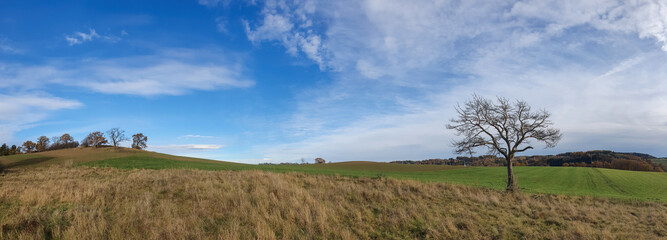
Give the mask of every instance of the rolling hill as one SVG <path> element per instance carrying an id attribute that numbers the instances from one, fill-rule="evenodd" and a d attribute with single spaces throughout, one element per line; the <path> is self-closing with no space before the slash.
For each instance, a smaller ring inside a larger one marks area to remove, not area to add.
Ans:
<path id="1" fill-rule="evenodd" d="M 0 163 L 11 169 L 57 166 L 65 166 L 110 167 L 124 169 L 190 169 L 213 170 L 261 170 L 275 172 L 298 172 L 310 174 L 320 174 L 358 177 L 408 179 L 430 182 L 445 182 L 490 188 L 502 190 L 505 185 L 506 168 L 502 167 L 470 167 L 435 165 L 413 165 L 372 162 L 346 162 L 325 164 L 261 165 L 254 165 L 176 156 L 152 152 L 127 149 L 99 148 L 84 148 L 82 149 L 69 149 L 30 154 L 9 156 L 0 158 Z M 597 168 L 537 167 L 516 167 L 515 172 L 522 191 L 527 193 L 589 196 L 667 202 L 667 173 L 649 172 L 638 172 Z"/>
<path id="2" fill-rule="evenodd" d="M 7 239 L 318 239 L 596 239 L 659 239 L 667 236 L 667 227 L 663 224 L 667 216 L 667 174 L 590 168 L 542 167 L 517 167 L 515 171 L 524 193 L 510 194 L 503 192 L 505 167 L 461 167 L 360 162 L 294 165 L 251 165 L 184 157 L 127 149 L 86 149 L 71 149 L 2 157 L 0 162 L 9 169 L 0 174 L 0 238 Z"/>

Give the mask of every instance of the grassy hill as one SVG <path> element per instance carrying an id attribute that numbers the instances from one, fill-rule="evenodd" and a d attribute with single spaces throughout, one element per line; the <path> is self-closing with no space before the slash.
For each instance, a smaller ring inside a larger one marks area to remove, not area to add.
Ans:
<path id="1" fill-rule="evenodd" d="M 631 202 L 619 200 L 551 195 L 507 194 L 492 189 L 448 184 L 387 178 L 356 178 L 296 173 L 279 174 L 265 171 L 211 171 L 184 169 L 146 170 L 124 170 L 111 168 L 61 167 L 56 165 L 48 168 L 18 168 L 0 175 L 0 239 L 7 239 L 658 239 L 667 237 L 667 204 L 651 202 Z"/>
<path id="2" fill-rule="evenodd" d="M 0 163 L 6 166 L 19 169 L 57 165 L 66 166 L 111 167 L 125 169 L 190 169 L 213 170 L 262 170 L 274 172 L 298 172 L 310 174 L 321 174 L 359 177 L 408 179 L 429 182 L 445 182 L 476 186 L 481 186 L 501 190 L 505 187 L 506 171 L 505 167 L 457 167 L 438 165 L 412 165 L 369 162 L 349 162 L 326 164 L 284 165 L 252 165 L 183 157 L 129 149 L 116 150 L 112 148 L 90 149 L 72 149 L 53 151 L 34 154 L 18 155 L 0 158 Z M 596 168 L 538 167 L 516 167 L 515 172 L 520 186 L 523 192 L 588 196 L 667 202 L 667 173 L 647 172 L 637 172 Z"/>

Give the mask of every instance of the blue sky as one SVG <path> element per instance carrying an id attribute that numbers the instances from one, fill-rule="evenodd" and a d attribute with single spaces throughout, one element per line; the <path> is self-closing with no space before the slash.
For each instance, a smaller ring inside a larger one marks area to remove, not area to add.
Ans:
<path id="1" fill-rule="evenodd" d="M 602 149 L 648 153 L 667 157 L 667 21 L 667 3 L 659 0 L 631 1 L 594 0 L 458 1 L 343 0 L 339 1 L 226 1 L 222 0 L 162 1 L 18 1 L 0 1 L 0 141 L 18 145 L 27 140 L 70 133 L 78 140 L 93 131 L 104 131 L 117 126 L 130 135 L 140 131 L 149 137 L 149 150 L 175 154 L 249 163 L 270 162 L 292 162 L 320 157 L 333 161 L 360 160 L 386 161 L 454 156 L 450 143 L 455 136 L 443 126 L 454 116 L 454 105 L 469 98 L 474 93 L 488 97 L 500 96 L 525 100 L 534 107 L 548 109 L 565 136 L 555 149 L 537 149 L 525 154 L 543 154 Z"/>

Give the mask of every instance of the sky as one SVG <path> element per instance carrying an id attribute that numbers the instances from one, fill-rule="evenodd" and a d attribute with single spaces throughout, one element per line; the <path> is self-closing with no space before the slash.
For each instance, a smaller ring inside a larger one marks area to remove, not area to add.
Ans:
<path id="1" fill-rule="evenodd" d="M 19 145 L 43 135 L 51 137 L 69 133 L 78 141 L 91 132 L 120 128 L 129 136 L 140 132 L 148 136 L 149 151 L 246 163 L 311 161 L 318 156 L 330 161 L 385 161 L 456 157 L 450 142 L 458 137 L 444 126 L 455 116 L 454 106 L 471 98 L 473 94 L 491 98 L 498 96 L 525 101 L 535 109 L 547 109 L 564 136 L 556 148 L 538 147 L 524 154 L 554 154 L 573 151 L 606 150 L 647 153 L 656 156 L 667 156 L 667 2 L 662 0 L 526 0 L 522 1 L 500 0 L 414 0 L 351 0 L 329 1 L 303 0 L 261 0 L 61 1 L 1 0 L 0 5 L 0 142 Z"/>

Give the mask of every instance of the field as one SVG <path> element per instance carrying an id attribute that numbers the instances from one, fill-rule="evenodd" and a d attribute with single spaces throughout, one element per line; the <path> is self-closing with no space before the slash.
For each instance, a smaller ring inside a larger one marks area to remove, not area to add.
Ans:
<path id="1" fill-rule="evenodd" d="M 293 165 L 251 165 L 183 157 L 128 149 L 91 148 L 62 150 L 0 158 L 0 162 L 7 170 L 0 175 L 0 239 L 202 239 L 321 239 L 410 239 L 439 238 L 462 239 L 506 239 L 529 238 L 552 239 L 659 239 L 667 236 L 667 173 L 635 172 L 606 169 L 554 167 L 519 167 L 515 169 L 523 193 L 509 194 L 503 192 L 506 169 L 499 167 L 463 167 L 395 164 L 371 162 L 353 162 Z"/>
<path id="2" fill-rule="evenodd" d="M 142 170 L 126 170 L 111 168 L 67 167 L 52 165 L 47 168 L 17 168 L 0 175 L 0 238 L 5 239 L 282 239 L 420 239 L 428 238 L 447 239 L 655 239 L 667 237 L 667 205 L 663 203 L 630 201 L 556 195 L 507 194 L 493 189 L 439 183 L 387 178 L 346 177 L 297 173 L 275 173 L 264 171 L 211 171 L 186 169 Z"/>
<path id="3" fill-rule="evenodd" d="M 52 166 L 74 166 L 111 167 L 125 169 L 191 169 L 214 170 L 262 170 L 274 172 L 297 172 L 311 174 L 322 174 L 359 177 L 408 179 L 429 182 L 444 182 L 484 187 L 501 190 L 505 187 L 506 169 L 502 167 L 476 167 L 472 168 L 424 165 L 407 165 L 371 162 L 349 162 L 325 164 L 285 165 L 251 165 L 173 156 L 164 154 L 127 149 L 115 150 L 111 148 L 102 149 L 71 149 L 2 158 L 2 164 L 19 168 L 28 168 Z M 515 172 L 522 191 L 528 193 L 557 194 L 600 197 L 646 201 L 667 202 L 667 173 L 639 172 L 597 168 L 553 167 L 516 167 Z"/>

